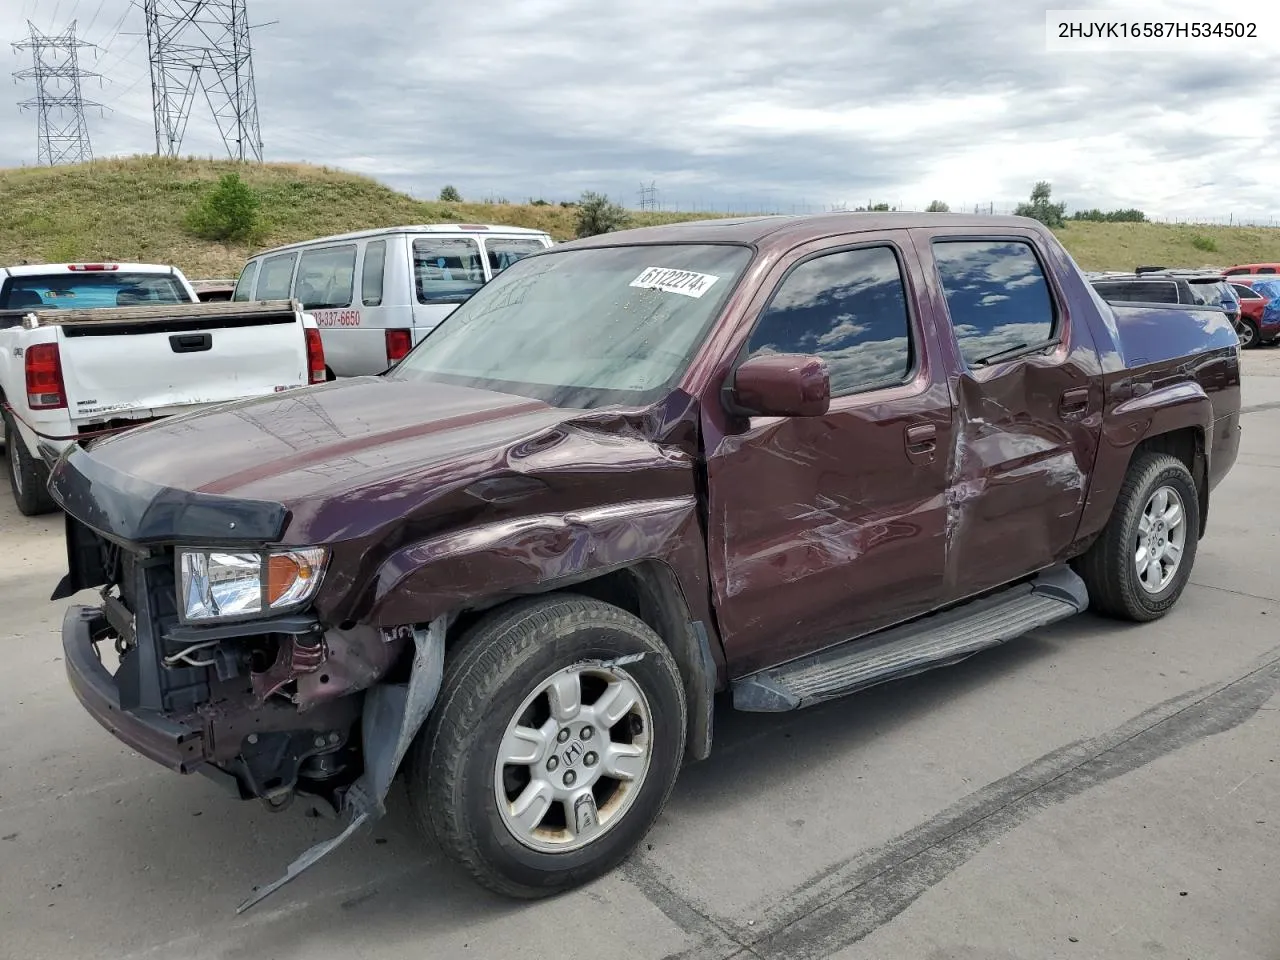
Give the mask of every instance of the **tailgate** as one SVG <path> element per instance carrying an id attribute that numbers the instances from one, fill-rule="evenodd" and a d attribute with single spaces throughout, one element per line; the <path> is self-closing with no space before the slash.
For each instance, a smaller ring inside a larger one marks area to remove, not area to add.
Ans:
<path id="1" fill-rule="evenodd" d="M 306 348 L 302 326 L 291 302 L 282 301 L 257 303 L 222 303 L 68 312 L 51 320 L 46 312 L 39 314 L 40 322 L 59 326 L 61 362 L 71 415 L 76 421 L 128 411 L 153 411 L 253 397 L 308 384 Z"/>

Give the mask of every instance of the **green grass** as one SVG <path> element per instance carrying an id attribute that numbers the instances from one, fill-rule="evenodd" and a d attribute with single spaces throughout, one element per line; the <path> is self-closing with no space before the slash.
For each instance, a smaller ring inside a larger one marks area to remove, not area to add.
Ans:
<path id="1" fill-rule="evenodd" d="M 238 164 L 228 161 L 135 157 L 73 166 L 0 169 L 0 264 L 96 260 L 174 263 L 194 278 L 234 276 L 254 249 L 352 230 L 414 223 L 481 222 L 540 228 L 562 241 L 573 236 L 575 210 L 554 205 L 419 202 L 372 179 L 328 168 L 297 164 Z M 1078 262 L 1085 269 L 1130 269 L 1139 264 L 1197 267 L 1280 260 L 1280 229 L 1153 224 L 1071 222 L 1057 234 Z M 223 173 L 235 170 L 260 197 L 261 242 L 254 246 L 195 239 L 183 225 L 188 212 Z M 635 226 L 702 218 L 710 214 L 632 213 Z"/>

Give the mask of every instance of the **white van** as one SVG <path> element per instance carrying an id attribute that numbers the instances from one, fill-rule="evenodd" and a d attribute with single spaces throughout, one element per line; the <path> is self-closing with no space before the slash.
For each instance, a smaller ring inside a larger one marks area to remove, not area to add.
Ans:
<path id="1" fill-rule="evenodd" d="M 320 327 L 329 377 L 379 374 L 399 359 L 471 294 L 516 260 L 552 246 L 552 238 L 541 230 L 469 223 L 384 228 L 325 237 L 275 248 L 251 257 L 241 272 L 232 297 L 234 301 L 296 299 Z"/>

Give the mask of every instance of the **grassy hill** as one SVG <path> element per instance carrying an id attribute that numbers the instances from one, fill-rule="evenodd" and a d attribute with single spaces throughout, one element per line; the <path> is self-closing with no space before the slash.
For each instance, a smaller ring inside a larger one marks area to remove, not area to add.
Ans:
<path id="1" fill-rule="evenodd" d="M 196 239 L 183 228 L 185 213 L 222 174 L 235 169 L 260 196 L 264 235 L 258 248 L 351 230 L 412 223 L 483 222 L 542 228 L 560 241 L 574 235 L 574 209 L 551 205 L 421 202 L 368 178 L 327 168 L 295 164 L 240 165 L 224 161 L 140 157 L 73 166 L 0 170 L 0 264 L 47 261 L 123 260 L 174 263 L 194 278 L 235 276 L 251 248 Z M 1058 236 L 1085 269 L 1130 269 L 1139 263 L 1194 266 L 1280 260 L 1280 229 L 1138 224 L 1071 223 Z M 641 225 L 701 218 L 702 214 L 634 213 L 633 224 Z"/>

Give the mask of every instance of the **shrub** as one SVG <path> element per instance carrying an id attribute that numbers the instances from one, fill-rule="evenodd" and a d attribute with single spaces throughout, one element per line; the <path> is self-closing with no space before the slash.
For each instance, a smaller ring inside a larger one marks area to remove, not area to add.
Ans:
<path id="1" fill-rule="evenodd" d="M 580 238 L 593 236 L 623 229 L 630 223 L 630 214 L 619 205 L 608 200 L 607 196 L 587 191 L 582 194 L 576 217 L 576 236 Z"/>
<path id="2" fill-rule="evenodd" d="M 241 180 L 238 173 L 228 173 L 189 210 L 186 219 L 186 228 L 195 235 L 203 239 L 221 241 L 248 241 L 259 232 L 258 206 L 260 201 L 256 193 Z"/>
<path id="3" fill-rule="evenodd" d="M 440 190 L 438 198 L 439 202 L 462 202 L 462 197 L 458 190 L 453 185 L 447 185 Z"/>
<path id="4" fill-rule="evenodd" d="M 1194 248 L 1203 252 L 1216 252 L 1218 248 L 1214 239 L 1210 237 L 1198 234 L 1191 236 L 1191 243 Z"/>
<path id="5" fill-rule="evenodd" d="M 936 200 L 932 200 L 926 208 L 925 212 L 936 213 L 946 213 L 950 211 L 949 205 L 942 201 Z"/>
<path id="6" fill-rule="evenodd" d="M 1051 185 L 1047 182 L 1041 181 L 1036 183 L 1032 191 L 1029 203 L 1020 204 L 1015 210 L 1015 215 L 1035 219 L 1051 228 L 1058 228 L 1064 226 L 1065 203 L 1054 204 L 1050 202 L 1051 192 Z"/>

